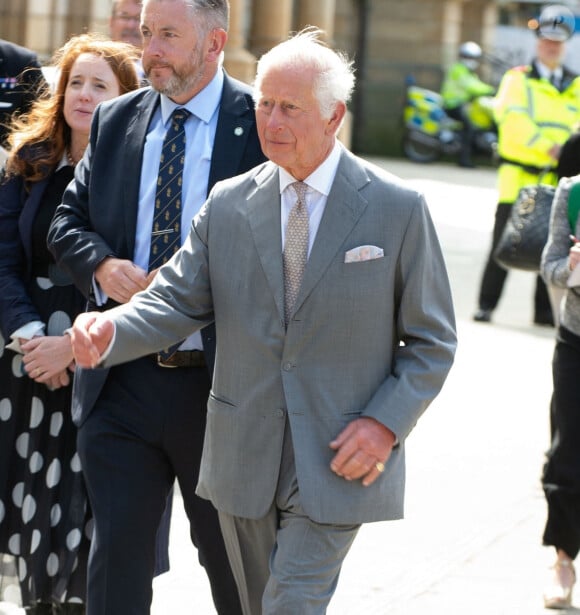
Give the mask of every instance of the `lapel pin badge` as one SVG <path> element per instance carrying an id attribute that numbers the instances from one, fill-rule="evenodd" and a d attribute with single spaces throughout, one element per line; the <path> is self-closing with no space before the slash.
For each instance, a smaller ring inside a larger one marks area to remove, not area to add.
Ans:
<path id="1" fill-rule="evenodd" d="M 244 131 L 242 127 L 239 126 L 234 129 L 234 133 L 236 136 L 240 136 L 242 135 Z"/>

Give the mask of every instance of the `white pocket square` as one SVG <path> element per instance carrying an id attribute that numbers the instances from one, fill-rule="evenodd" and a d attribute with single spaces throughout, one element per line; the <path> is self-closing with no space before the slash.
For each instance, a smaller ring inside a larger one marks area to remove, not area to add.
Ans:
<path id="1" fill-rule="evenodd" d="M 345 254 L 344 262 L 347 263 L 359 262 L 377 259 L 384 257 L 384 253 L 383 249 L 373 245 L 362 245 L 364 246 L 359 246 L 348 251 Z"/>

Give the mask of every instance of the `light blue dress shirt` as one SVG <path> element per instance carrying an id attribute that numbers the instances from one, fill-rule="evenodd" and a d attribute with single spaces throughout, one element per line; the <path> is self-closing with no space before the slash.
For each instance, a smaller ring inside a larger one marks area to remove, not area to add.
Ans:
<path id="1" fill-rule="evenodd" d="M 201 208 L 207 197 L 210 168 L 224 80 L 223 72 L 219 69 L 215 76 L 207 86 L 185 105 L 178 105 L 162 93 L 161 103 L 152 118 L 145 142 L 140 184 L 135 250 L 133 262 L 144 270 L 148 269 L 156 185 L 163 142 L 173 112 L 178 106 L 190 110 L 191 116 L 185 121 L 186 149 L 182 189 L 182 205 L 181 244 L 189 233 L 193 218 Z M 201 333 L 197 332 L 185 341 L 179 349 L 202 349 Z"/>

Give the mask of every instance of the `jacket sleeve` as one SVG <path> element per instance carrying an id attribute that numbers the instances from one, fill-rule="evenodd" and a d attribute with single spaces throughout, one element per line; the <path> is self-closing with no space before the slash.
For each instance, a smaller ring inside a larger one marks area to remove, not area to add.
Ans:
<path id="1" fill-rule="evenodd" d="M 24 281 L 27 269 L 24 249 L 20 236 L 18 223 L 26 196 L 22 179 L 18 177 L 13 177 L 7 181 L 3 181 L 0 185 L 0 330 L 5 340 L 9 340 L 11 334 L 18 329 L 29 322 L 41 320 L 27 292 Z"/>
<path id="2" fill-rule="evenodd" d="M 91 131 L 91 138 L 84 157 L 75 170 L 75 177 L 64 192 L 62 202 L 57 208 L 49 229 L 47 240 L 48 247 L 54 256 L 57 264 L 70 275 L 76 286 L 86 298 L 90 297 L 94 271 L 100 262 L 106 257 L 115 253 L 100 234 L 96 233 L 90 217 L 89 204 L 89 191 L 91 171 L 91 157 L 99 130 L 99 108 L 97 108 L 94 115 Z"/>
<path id="3" fill-rule="evenodd" d="M 570 178 L 564 178 L 560 180 L 554 198 L 552 206 L 548 240 L 542 254 L 541 273 L 547 284 L 566 289 L 570 272 L 568 261 L 569 252 L 571 244 L 570 237 L 571 230 L 568 218 L 568 199 L 572 185 L 580 180 L 580 176 Z"/>

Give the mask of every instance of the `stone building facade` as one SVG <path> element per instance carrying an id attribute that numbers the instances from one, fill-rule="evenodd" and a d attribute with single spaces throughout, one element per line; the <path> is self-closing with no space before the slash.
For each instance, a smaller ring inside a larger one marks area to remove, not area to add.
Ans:
<path id="1" fill-rule="evenodd" d="M 377 155 L 396 155 L 399 151 L 405 76 L 411 72 L 424 87 L 439 88 L 443 68 L 454 59 L 457 47 L 463 40 L 475 40 L 485 48 L 493 44 L 493 35 L 497 17 L 496 0 L 275 0 L 230 0 L 231 10 L 230 34 L 225 59 L 226 69 L 233 75 L 250 83 L 253 77 L 256 57 L 294 31 L 308 25 L 318 26 L 326 32 L 330 44 L 347 52 L 356 62 L 358 84 L 351 108 L 350 141 L 355 152 Z M 0 37 L 34 49 L 44 61 L 71 35 L 87 31 L 106 32 L 111 0 L 1 0 L 0 5 Z"/>

